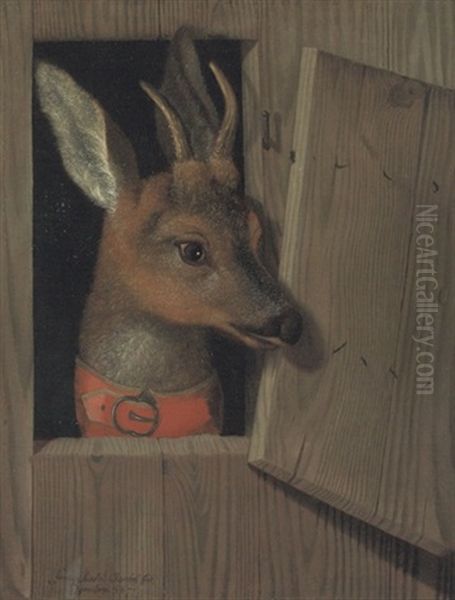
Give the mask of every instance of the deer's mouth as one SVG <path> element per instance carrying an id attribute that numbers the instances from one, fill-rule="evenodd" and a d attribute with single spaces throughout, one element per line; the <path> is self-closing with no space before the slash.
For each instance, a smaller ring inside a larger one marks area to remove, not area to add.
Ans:
<path id="1" fill-rule="evenodd" d="M 280 338 L 269 336 L 261 335 L 245 328 L 230 324 L 228 333 L 238 341 L 240 341 L 244 344 L 256 350 L 272 350 L 286 345 Z"/>
<path id="2" fill-rule="evenodd" d="M 301 314 L 289 306 L 289 308 L 274 316 L 267 321 L 260 327 L 254 327 L 229 323 L 229 333 L 246 345 L 255 349 L 273 349 L 284 346 L 296 344 L 302 335 L 303 322 Z"/>

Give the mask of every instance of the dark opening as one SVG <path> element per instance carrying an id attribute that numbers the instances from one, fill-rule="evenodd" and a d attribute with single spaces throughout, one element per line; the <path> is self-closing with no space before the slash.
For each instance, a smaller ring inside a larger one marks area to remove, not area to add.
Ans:
<path id="1" fill-rule="evenodd" d="M 90 289 L 104 212 L 89 201 L 67 175 L 63 167 L 49 123 L 40 110 L 35 93 L 33 108 L 34 145 L 34 306 L 35 366 L 35 439 L 80 436 L 75 417 L 73 398 L 74 359 L 77 354 L 79 325 L 85 301 Z M 135 148 L 142 178 L 166 168 L 166 160 L 156 140 L 153 107 L 137 83 L 142 79 L 158 86 L 162 76 L 168 42 L 160 40 L 148 42 L 56 42 L 35 44 L 34 59 L 43 59 L 61 67 L 96 98 L 127 135 Z M 224 434 L 242 434 L 244 426 L 243 376 L 244 350 L 233 344 L 217 351 L 217 360 L 226 398 Z M 213 58 L 226 74 L 237 93 L 239 105 L 241 101 L 241 45 L 239 41 L 211 40 L 198 43 L 198 50 L 204 57 L 201 63 L 207 68 L 209 58 Z M 235 149 L 235 161 L 241 173 L 243 168 L 241 118 Z M 207 83 L 220 115 L 223 110 L 222 98 L 211 77 L 206 77 Z"/>

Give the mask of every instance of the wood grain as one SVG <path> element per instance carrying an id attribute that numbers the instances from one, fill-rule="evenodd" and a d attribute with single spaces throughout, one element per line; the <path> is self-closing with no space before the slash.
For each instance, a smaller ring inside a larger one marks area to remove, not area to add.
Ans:
<path id="1" fill-rule="evenodd" d="M 404 290 L 415 285 L 409 255 L 416 201 L 435 186 L 427 179 L 424 192 L 419 192 L 423 159 L 427 157 L 426 168 L 450 189 L 445 158 L 452 142 L 448 120 L 453 119 L 447 98 L 444 106 L 439 96 L 453 98 L 453 94 L 387 73 L 309 50 L 303 54 L 295 138 L 296 162 L 292 168 L 280 275 L 314 321 L 325 344 L 323 367 L 310 373 L 300 350 L 271 357 L 263 378 L 250 458 L 256 465 L 339 508 L 433 552 L 443 553 L 455 546 L 447 506 L 454 504 L 454 470 L 449 461 L 451 435 L 449 399 L 454 396 L 453 381 L 444 373 L 431 403 L 416 402 L 414 353 L 410 330 L 398 335 L 403 323 L 415 323 L 411 293 Z M 435 347 L 435 363 L 441 371 L 447 370 L 455 355 L 452 341 Z M 449 296 L 439 326 L 448 331 L 453 325 L 452 300 Z M 440 256 L 449 271 L 453 248 L 444 236 Z M 430 114 L 439 115 L 439 129 L 428 119 Z M 446 146 L 440 144 L 443 130 Z M 446 498 L 442 509 L 440 495 Z"/>
<path id="2" fill-rule="evenodd" d="M 455 67 L 452 58 L 455 51 L 455 3 L 443 0 L 436 2 L 429 0 L 421 0 L 417 2 L 412 0 L 393 2 L 387 4 L 388 19 L 387 23 L 388 39 L 388 53 L 387 68 L 407 76 L 417 78 L 423 81 L 448 88 L 455 89 Z"/>
<path id="3" fill-rule="evenodd" d="M 1 2 L 0 7 L 0 269 L 1 274 L 0 295 L 0 321 L 1 325 L 0 348 L 1 375 L 0 388 L 0 597 L 11 599 L 29 597 L 31 572 L 30 558 L 31 544 L 31 471 L 29 462 L 32 452 L 33 384 L 32 273 L 32 215 L 31 94 L 32 26 L 30 1 L 22 2 Z"/>
<path id="4" fill-rule="evenodd" d="M 257 479 L 253 477 L 246 463 L 248 441 L 244 438 L 218 438 L 211 436 L 200 436 L 179 440 L 160 440 L 164 462 L 164 493 L 166 512 L 166 528 L 164 542 L 164 555 L 166 592 L 172 598 L 257 598 L 259 581 L 257 556 L 259 552 L 258 544 L 260 523 L 257 513 Z"/>
<path id="5" fill-rule="evenodd" d="M 264 169 L 264 203 L 271 222 L 274 236 L 274 261 L 278 262 L 282 239 L 289 175 L 292 163 L 294 122 L 296 111 L 298 76 L 302 47 L 315 47 L 350 59 L 380 67 L 387 67 L 387 2 L 351 1 L 336 1 L 320 2 L 316 0 L 268 0 L 264 2 L 260 40 L 262 108 L 271 114 L 272 147 L 263 151 Z"/>
<path id="6" fill-rule="evenodd" d="M 433 537 L 436 530 L 442 547 L 454 549 L 455 545 L 455 472 L 452 448 L 455 432 L 454 375 L 455 339 L 451 333 L 455 324 L 454 236 L 455 208 L 453 193 L 455 186 L 455 173 L 446 159 L 453 154 L 455 147 L 455 92 L 432 88 L 428 92 L 427 106 L 419 151 L 419 165 L 414 194 L 415 201 L 408 261 L 408 274 L 404 300 L 400 335 L 395 358 L 397 378 L 394 386 L 388 422 L 388 438 L 383 460 L 383 474 L 379 501 L 384 523 L 399 521 L 403 527 L 414 533 L 413 543 L 420 544 L 422 539 Z M 418 364 L 426 364 L 422 372 L 433 372 L 434 389 L 428 394 L 420 394 L 416 382 Z M 417 299 L 417 290 L 421 287 L 426 294 L 433 294 L 437 312 L 428 312 L 428 304 Z M 425 258 L 421 260 L 422 250 L 436 253 L 432 263 Z M 427 211 L 434 215 L 437 222 L 421 216 Z M 435 280 L 425 282 L 424 278 L 430 277 L 434 268 Z M 426 324 L 429 330 L 418 330 Z M 428 221 L 422 228 L 422 218 Z"/>
<path id="7" fill-rule="evenodd" d="M 246 466 L 247 444 L 246 439 L 203 436 L 178 440 L 58 440 L 47 445 L 34 459 L 35 494 L 34 537 L 35 541 L 34 598 L 40 600 L 80 598 L 90 600 L 124 600 L 160 598 L 219 600 L 224 598 L 260 600 L 271 598 L 362 600 L 451 600 L 455 591 L 451 559 L 436 558 L 302 494 Z M 149 572 L 154 578 L 153 583 L 139 583 Z"/>
<path id="8" fill-rule="evenodd" d="M 274 226 L 275 244 L 275 258 L 278 258 L 281 245 L 290 168 L 296 106 L 297 78 L 302 47 L 314 47 L 368 65 L 391 70 L 408 77 L 416 78 L 426 82 L 455 89 L 455 64 L 453 60 L 455 39 L 454 2 L 422 0 L 401 0 L 397 2 L 381 0 L 266 0 L 262 5 L 260 42 L 262 110 L 268 110 L 272 117 L 272 135 L 274 143 L 271 149 L 264 152 L 264 202 Z"/>
<path id="9" fill-rule="evenodd" d="M 34 0 L 34 40 L 39 41 L 68 40 L 127 39 L 145 39 L 159 37 L 159 0 L 154 1 L 132 0 L 91 0 L 87 1 L 73 0 Z"/>
<path id="10" fill-rule="evenodd" d="M 439 559 L 361 522 L 261 474 L 259 486 L 259 513 L 262 525 L 260 532 L 260 598 L 295 598 L 301 600 L 355 600 L 429 600 L 433 598 L 452 598 L 454 591 L 453 570 L 451 558 Z"/>
<path id="11" fill-rule="evenodd" d="M 163 596 L 163 565 L 164 515 L 161 452 L 157 441 L 108 438 L 78 440 L 62 438 L 51 442 L 33 460 L 34 482 L 34 554 L 33 558 L 34 580 L 34 597 L 41 600 L 68 598 L 123 600 L 130 598 L 149 600 Z"/>
<path id="12" fill-rule="evenodd" d="M 258 15 L 261 4 L 260 0 L 160 0 L 160 18 L 161 36 L 170 38 L 180 26 L 185 24 L 196 28 L 207 34 L 254 41 L 258 35 Z"/>

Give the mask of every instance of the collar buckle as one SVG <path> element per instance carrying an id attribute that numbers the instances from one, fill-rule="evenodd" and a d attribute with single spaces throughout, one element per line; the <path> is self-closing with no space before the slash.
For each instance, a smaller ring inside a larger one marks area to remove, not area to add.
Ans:
<path id="1" fill-rule="evenodd" d="M 159 408 L 155 399 L 149 390 L 145 390 L 138 396 L 133 396 L 127 395 L 119 397 L 112 408 L 112 421 L 117 430 L 121 433 L 135 437 L 147 437 L 152 435 L 158 427 L 160 422 Z"/>

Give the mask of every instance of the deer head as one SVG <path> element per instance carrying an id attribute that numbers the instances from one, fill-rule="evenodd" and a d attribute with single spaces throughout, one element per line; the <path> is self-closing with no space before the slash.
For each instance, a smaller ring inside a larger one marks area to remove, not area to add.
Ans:
<path id="1" fill-rule="evenodd" d="M 213 63 L 209 66 L 224 96 L 225 110 L 220 123 L 214 106 L 206 90 L 195 48 L 187 30 L 179 30 L 171 45 L 163 85 L 159 91 L 144 81 L 140 85 L 156 107 L 160 137 L 171 164 L 168 171 L 143 180 L 139 178 L 134 152 L 128 140 L 99 104 L 64 71 L 47 63 L 40 63 L 36 72 L 40 102 L 51 123 L 65 168 L 73 180 L 93 202 L 104 208 L 106 212 L 95 277 L 95 286 L 109 285 L 121 291 L 122 299 L 116 301 L 169 323 L 212 328 L 255 348 L 267 348 L 297 342 L 301 332 L 301 318 L 284 294 L 278 283 L 266 270 L 259 258 L 262 228 L 250 201 L 238 193 L 239 176 L 232 160 L 232 150 L 236 132 L 238 113 L 235 95 L 229 83 L 219 68 Z"/>

